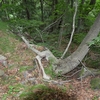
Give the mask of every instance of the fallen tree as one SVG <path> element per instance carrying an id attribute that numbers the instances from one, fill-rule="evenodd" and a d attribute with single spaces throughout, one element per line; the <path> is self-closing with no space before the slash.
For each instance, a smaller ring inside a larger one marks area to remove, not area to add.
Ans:
<path id="1" fill-rule="evenodd" d="M 68 73 L 69 72 L 78 66 L 83 59 L 85 57 L 89 50 L 89 46 L 88 43 L 90 42 L 95 38 L 96 38 L 100 31 L 100 12 L 99 14 L 91 28 L 86 36 L 76 51 L 74 52 L 68 57 L 64 59 L 57 59 L 48 48 L 44 47 L 46 48 L 44 50 L 40 52 L 41 51 L 37 50 L 37 47 L 40 47 L 34 44 L 30 44 L 28 40 L 26 40 L 24 36 L 20 35 L 21 37 L 28 47 L 29 48 L 34 52 L 37 54 L 36 59 L 39 69 L 41 69 L 42 74 L 44 79 L 49 79 L 51 78 L 47 75 L 46 74 L 43 67 L 41 60 L 44 58 L 48 61 L 51 59 L 53 59 L 53 64 L 52 62 L 53 70 L 56 72 L 54 73 L 58 73 L 60 72 L 62 74 Z"/>
<path id="2" fill-rule="evenodd" d="M 99 13 L 94 23 L 90 29 L 88 33 L 82 42 L 79 46 L 77 50 L 68 57 L 64 59 L 61 59 L 57 65 L 55 71 L 56 73 L 61 72 L 61 74 L 63 74 L 67 73 L 77 67 L 80 63 L 79 61 L 82 61 L 84 57 L 85 57 L 89 50 L 89 45 L 88 44 L 95 38 L 96 38 L 100 31 L 100 13 Z"/>
<path id="3" fill-rule="evenodd" d="M 46 74 L 43 67 L 43 66 L 41 61 L 44 57 L 48 62 L 51 58 L 53 61 L 52 65 L 53 64 L 54 64 L 58 62 L 58 60 L 52 53 L 48 48 L 44 48 L 44 47 L 33 44 L 30 44 L 28 40 L 26 40 L 24 36 L 20 35 L 20 36 L 27 46 L 27 47 L 37 54 L 37 56 L 35 58 L 35 62 L 38 68 L 38 70 L 39 68 L 42 74 L 44 79 L 49 79 L 51 78 L 47 75 Z M 44 51 L 40 51 L 36 49 L 38 48 L 42 48 L 43 50 Z M 54 67 L 54 69 L 55 69 L 55 68 Z"/>

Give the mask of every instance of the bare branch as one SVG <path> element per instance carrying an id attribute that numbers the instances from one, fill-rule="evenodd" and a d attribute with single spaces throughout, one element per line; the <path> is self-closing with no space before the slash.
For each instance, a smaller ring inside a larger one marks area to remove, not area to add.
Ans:
<path id="1" fill-rule="evenodd" d="M 36 27 L 36 30 L 40 35 L 42 41 L 44 44 L 44 41 L 42 35 L 38 29 Z"/>
<path id="2" fill-rule="evenodd" d="M 48 80 L 49 79 L 51 78 L 47 75 L 46 74 L 44 70 L 43 66 L 41 62 L 41 58 L 38 56 L 36 56 L 36 58 L 38 62 L 43 75 L 43 78 Z"/>
<path id="3" fill-rule="evenodd" d="M 25 42 L 29 49 L 30 49 L 37 54 L 36 59 L 38 61 L 35 61 L 37 66 L 39 66 L 39 68 L 38 67 L 39 73 L 40 76 L 40 70 L 41 70 L 42 74 L 44 79 L 49 79 L 51 78 L 47 75 L 46 74 L 43 67 L 41 60 L 41 59 L 45 57 L 47 61 L 51 59 L 53 60 L 53 64 L 54 63 L 58 62 L 57 58 L 52 54 L 50 50 L 46 48 L 45 51 L 40 52 L 40 51 L 35 48 L 35 47 L 39 47 L 38 46 L 34 44 L 30 44 L 28 40 L 26 40 L 24 36 L 20 35 L 23 41 Z M 39 70 L 39 69 L 40 68 L 41 69 Z"/>
<path id="4" fill-rule="evenodd" d="M 44 29 L 42 32 L 42 33 L 47 30 L 54 26 L 63 16 L 64 14 L 60 16 L 57 20 L 46 27 Z"/>
<path id="5" fill-rule="evenodd" d="M 73 23 L 72 27 L 73 29 L 71 35 L 70 40 L 61 58 L 62 59 L 63 59 L 65 55 L 69 48 L 70 44 L 71 44 L 74 33 L 75 29 L 75 19 L 77 11 L 77 2 L 75 2 L 75 12 L 73 18 Z"/>

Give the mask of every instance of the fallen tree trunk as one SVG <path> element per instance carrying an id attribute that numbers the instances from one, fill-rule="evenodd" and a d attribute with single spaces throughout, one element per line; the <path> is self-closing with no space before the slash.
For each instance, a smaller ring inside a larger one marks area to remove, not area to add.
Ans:
<path id="1" fill-rule="evenodd" d="M 75 68 L 80 64 L 80 61 L 82 61 L 84 57 L 85 57 L 89 50 L 89 46 L 88 43 L 90 42 L 95 38 L 96 38 L 100 31 L 100 12 L 99 14 L 95 21 L 90 30 L 80 45 L 77 50 L 68 57 L 64 59 L 59 60 L 52 54 L 50 50 L 46 48 L 45 50 L 41 52 L 37 50 L 36 50 L 35 46 L 38 46 L 34 44 L 30 45 L 32 44 L 28 44 L 30 43 L 22 36 L 21 37 L 28 47 L 29 48 L 34 52 L 36 53 L 39 58 L 40 59 L 37 59 L 39 63 L 39 65 L 41 69 L 43 74 L 43 78 L 48 79 L 50 78 L 45 74 L 44 68 L 43 70 L 43 66 L 41 66 L 41 62 L 40 62 L 43 57 L 44 59 L 44 57 L 48 60 L 53 59 L 53 61 L 52 65 L 55 72 L 58 73 L 60 72 L 62 74 L 68 73 L 69 72 Z"/>
<path id="2" fill-rule="evenodd" d="M 58 62 L 58 60 L 52 53 L 48 48 L 46 48 L 42 51 L 37 50 L 36 48 L 40 47 L 44 48 L 41 46 L 39 46 L 34 44 L 30 44 L 28 40 L 25 39 L 25 37 L 19 34 L 19 35 L 25 43 L 29 49 L 30 49 L 38 55 L 35 57 L 35 61 L 37 64 L 37 66 L 41 73 L 44 79 L 48 79 L 47 80 L 51 78 L 46 74 L 41 61 L 44 57 L 47 61 L 49 61 L 51 58 L 52 62 L 53 65 Z M 55 67 L 54 66 L 54 68 L 55 68 Z"/>
<path id="3" fill-rule="evenodd" d="M 100 12 L 99 14 L 95 21 L 90 30 L 80 45 L 77 50 L 68 57 L 64 59 L 60 60 L 55 69 L 56 74 L 57 73 L 60 72 L 62 74 L 68 73 L 69 72 L 75 68 L 80 64 L 79 60 L 82 61 L 84 57 L 85 57 L 89 50 L 89 46 L 88 43 L 90 42 L 95 38 L 96 38 L 100 31 Z"/>

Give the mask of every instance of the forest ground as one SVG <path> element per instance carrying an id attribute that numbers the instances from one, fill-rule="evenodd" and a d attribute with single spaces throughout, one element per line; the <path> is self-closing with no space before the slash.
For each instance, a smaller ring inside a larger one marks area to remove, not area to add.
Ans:
<path id="1" fill-rule="evenodd" d="M 35 85 L 40 84 L 44 84 L 44 83 L 41 78 L 41 77 L 38 76 L 38 70 L 33 70 L 34 66 L 33 63 L 33 59 L 34 59 L 36 55 L 30 50 L 27 47 L 19 38 L 14 35 L 9 35 L 9 33 L 5 34 L 4 32 L 0 31 L 0 54 L 5 56 L 6 58 L 7 56 L 8 66 L 6 68 L 1 65 L 0 64 L 0 69 L 4 70 L 7 75 L 8 75 L 8 79 L 5 79 L 5 80 L 1 78 L 0 81 L 0 100 L 17 100 L 19 99 L 19 95 L 24 91 L 28 91 L 34 84 L 33 83 L 28 81 L 28 82 L 25 81 L 27 78 L 28 77 L 32 78 L 37 77 L 37 80 L 35 81 Z M 79 80 L 75 77 L 71 77 L 70 80 L 72 81 L 68 82 L 65 82 L 63 85 L 64 87 L 69 89 L 70 93 L 70 94 L 74 92 L 77 98 L 77 100 L 100 100 L 100 90 L 95 90 L 91 89 L 90 82 L 93 77 L 94 76 L 89 76 L 81 80 Z M 100 77 L 100 76 L 96 76 L 96 77 Z M 54 84 L 49 84 L 52 85 Z"/>

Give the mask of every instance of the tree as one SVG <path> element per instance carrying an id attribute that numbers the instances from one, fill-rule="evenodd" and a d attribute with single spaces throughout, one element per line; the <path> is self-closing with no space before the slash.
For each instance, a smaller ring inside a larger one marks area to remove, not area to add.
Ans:
<path id="1" fill-rule="evenodd" d="M 99 13 L 97 18 L 96 19 L 94 23 L 90 29 L 88 33 L 80 45 L 77 50 L 68 57 L 64 59 L 59 60 L 51 53 L 49 49 L 46 48 L 41 52 L 37 50 L 36 51 L 36 47 L 40 47 L 38 46 L 37 46 L 33 44 L 34 45 L 30 44 L 22 35 L 21 37 L 25 43 L 26 43 L 29 48 L 37 54 L 36 59 L 36 63 L 40 64 L 38 65 L 41 70 L 42 70 L 43 78 L 48 79 L 49 79 L 51 78 L 47 75 L 46 74 L 43 68 L 43 66 L 41 62 L 42 58 L 46 58 L 48 61 L 49 57 L 51 60 L 52 58 L 54 62 L 53 63 L 53 69 L 56 73 L 65 74 L 69 72 L 78 66 L 88 52 L 89 50 L 89 42 L 90 42 L 94 39 L 96 38 L 100 31 L 100 26 L 99 28 L 100 24 L 100 13 Z"/>
<path id="2" fill-rule="evenodd" d="M 21 32 L 26 33 L 27 32 L 32 37 L 34 41 L 42 44 L 41 42 L 44 38 L 44 42 L 42 43 L 46 44 L 52 37 L 52 40 L 54 40 L 52 36 L 53 33 L 56 33 L 56 37 L 58 38 L 59 42 L 57 46 L 60 47 L 61 45 L 63 34 L 67 37 L 71 30 L 71 26 L 73 22 L 72 19 L 72 17 L 74 13 L 74 5 L 77 0 L 76 1 L 72 0 L 51 0 L 53 1 L 47 0 L 18 0 L 12 1 L 14 0 L 7 0 L 9 1 L 1 0 L 6 2 L 0 2 L 2 10 L 1 8 L 0 11 L 2 16 L 1 19 L 5 18 L 6 16 L 6 20 L 10 20 L 9 15 L 11 14 L 14 16 L 15 14 L 15 18 L 13 19 L 11 19 L 12 23 L 9 24 L 13 26 L 12 28 L 14 29 L 21 28 L 24 30 Z M 57 60 L 56 68 L 54 67 L 56 73 L 59 73 L 57 72 L 62 71 L 62 73 L 66 73 L 70 71 L 76 67 L 80 63 L 79 60 L 81 61 L 87 53 L 89 49 L 89 46 L 86 44 L 89 42 L 97 36 L 99 32 L 98 29 L 99 31 L 100 22 L 99 24 L 99 19 L 97 16 L 98 24 L 97 21 L 96 21 L 79 47 L 73 54 L 68 57 L 64 59 L 62 59 L 58 62 Z M 80 26 L 83 25 L 83 26 L 87 23 L 83 21 L 87 19 L 87 17 L 86 19 L 87 14 L 93 15 L 93 13 L 91 14 L 90 12 L 96 7 L 94 7 L 97 2 L 96 0 L 79 0 L 79 4 L 78 15 L 76 18 L 76 25 L 78 26 L 74 27 L 78 30 L 80 30 Z M 50 37 L 48 40 L 46 37 L 46 35 Z M 81 19 L 83 22 L 85 23 L 81 23 Z M 48 25 L 46 28 L 43 28 L 47 25 Z M 95 31 L 95 35 L 93 35 L 94 33 L 94 29 Z M 50 45 L 50 40 L 48 44 Z M 95 15 L 98 13 L 97 11 Z M 41 34 L 41 30 L 43 30 L 42 32 Z M 18 30 L 19 31 L 15 33 L 17 33 L 20 31 Z M 94 15 L 93 17 L 95 17 Z M 49 25 L 47 24 L 51 24 Z M 17 31 L 16 29 L 15 31 Z M 41 40 L 40 38 L 41 36 Z M 49 33 L 51 34 L 48 34 Z M 58 35 L 60 36 L 57 36 Z"/>
<path id="3" fill-rule="evenodd" d="M 77 50 L 68 57 L 59 61 L 59 64 L 58 62 L 56 69 L 55 67 L 55 71 L 56 73 L 61 72 L 63 74 L 64 74 L 72 70 L 77 67 L 80 63 L 80 61 L 82 61 L 85 56 L 88 52 L 89 51 L 89 47 L 88 43 L 90 42 L 95 38 L 96 38 L 100 31 L 100 14 L 99 12 L 98 16 L 95 21 L 88 33 L 80 45 Z"/>

